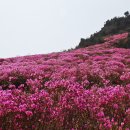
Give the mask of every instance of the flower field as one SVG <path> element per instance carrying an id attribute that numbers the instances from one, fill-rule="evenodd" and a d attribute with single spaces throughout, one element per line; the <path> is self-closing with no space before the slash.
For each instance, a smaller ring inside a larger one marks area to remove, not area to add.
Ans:
<path id="1" fill-rule="evenodd" d="M 105 38 L 105 42 L 103 44 L 99 44 L 80 49 L 63 52 L 40 55 L 36 55 L 4 59 L 0 59 L 0 130 L 130 130 L 130 49 L 117 48 L 113 45 L 121 41 L 126 41 L 129 33 L 124 33 Z"/>

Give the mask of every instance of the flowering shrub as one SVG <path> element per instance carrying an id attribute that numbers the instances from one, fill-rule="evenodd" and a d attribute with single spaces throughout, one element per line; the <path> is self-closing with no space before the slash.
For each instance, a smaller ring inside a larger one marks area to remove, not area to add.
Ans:
<path id="1" fill-rule="evenodd" d="M 93 130 L 91 129 L 98 130 L 130 130 L 130 53 L 129 49 L 117 48 L 112 45 L 117 43 L 121 40 L 127 38 L 128 34 L 129 33 L 125 33 L 105 38 L 106 43 L 92 46 L 85 48 L 74 50 L 67 52 L 53 53 L 45 55 L 37 55 L 20 57 L 4 59 L 0 59 L 0 130 Z"/>

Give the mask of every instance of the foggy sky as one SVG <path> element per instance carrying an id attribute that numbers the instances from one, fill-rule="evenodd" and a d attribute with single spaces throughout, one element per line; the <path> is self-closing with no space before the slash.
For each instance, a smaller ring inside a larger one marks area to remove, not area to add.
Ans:
<path id="1" fill-rule="evenodd" d="M 130 0 L 1 0 L 0 3 L 0 58 L 36 54 L 41 54 L 59 51 L 75 47 L 79 42 L 81 38 L 85 38 L 89 36 L 93 33 L 100 30 L 106 20 L 110 19 L 116 16 L 123 16 L 125 11 L 130 11 Z"/>

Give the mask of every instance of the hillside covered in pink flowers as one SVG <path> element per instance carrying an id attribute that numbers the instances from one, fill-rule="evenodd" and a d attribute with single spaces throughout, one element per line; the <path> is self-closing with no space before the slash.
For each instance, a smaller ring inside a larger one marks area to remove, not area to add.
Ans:
<path id="1" fill-rule="evenodd" d="M 0 130 L 130 130 L 130 49 L 118 48 L 117 44 L 125 44 L 127 41 L 128 33 L 123 33 L 108 37 L 104 37 L 104 43 L 91 46 L 84 48 L 63 52 L 40 55 L 27 56 L 14 58 L 0 59 Z"/>

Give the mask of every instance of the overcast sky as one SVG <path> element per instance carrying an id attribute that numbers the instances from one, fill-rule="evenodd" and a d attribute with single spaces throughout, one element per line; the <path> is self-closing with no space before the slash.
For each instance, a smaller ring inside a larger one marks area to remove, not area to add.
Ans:
<path id="1" fill-rule="evenodd" d="M 71 48 L 75 47 L 79 42 L 81 38 L 85 38 L 89 36 L 93 33 L 100 30 L 100 29 L 104 24 L 105 21 L 116 16 L 122 16 L 126 10 L 130 11 L 130 0 L 0 0 L 0 58 L 36 54 L 40 54 L 53 52 L 60 51 Z"/>

